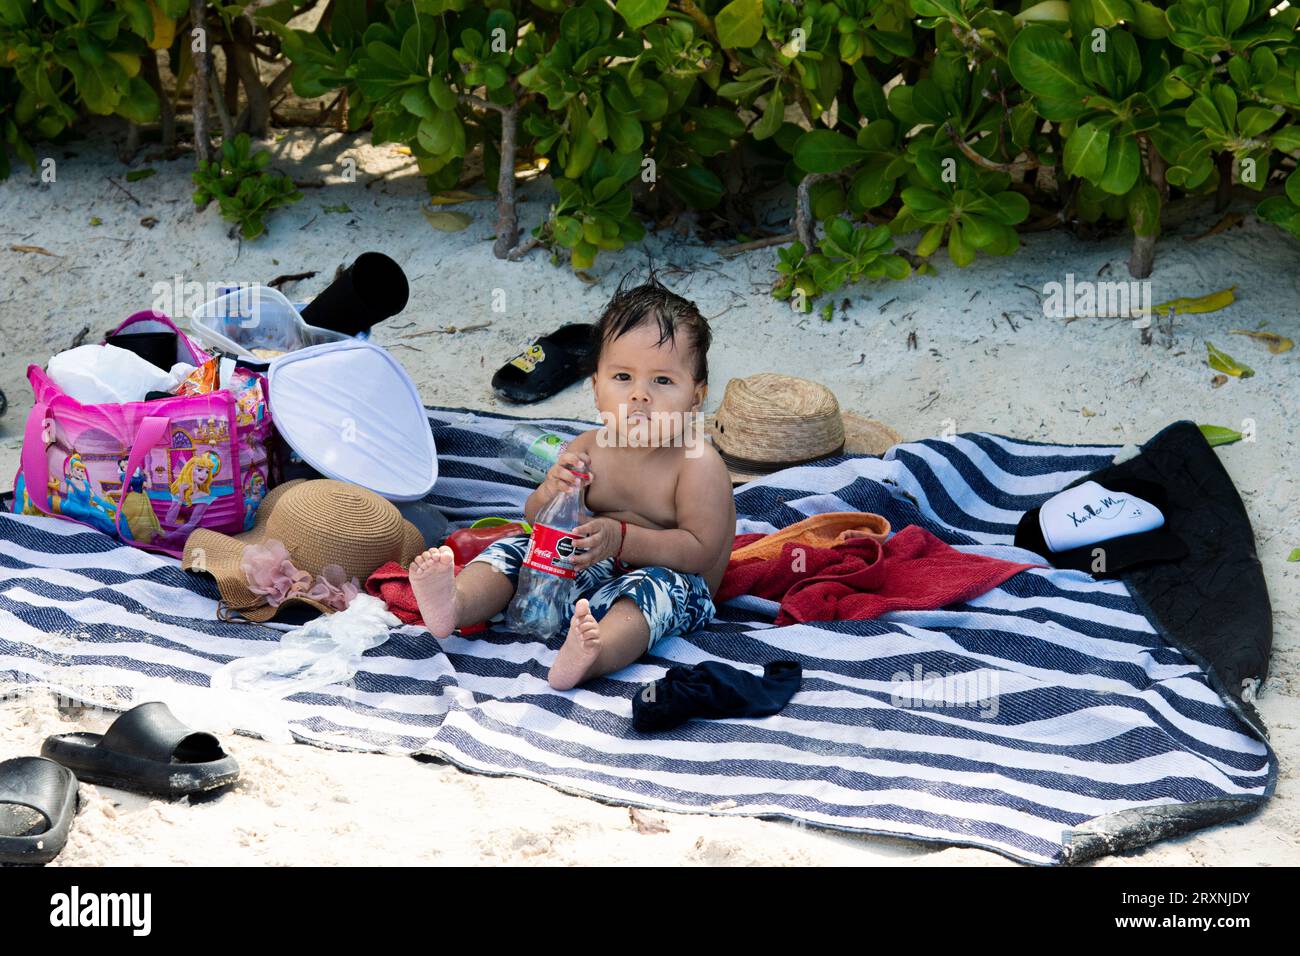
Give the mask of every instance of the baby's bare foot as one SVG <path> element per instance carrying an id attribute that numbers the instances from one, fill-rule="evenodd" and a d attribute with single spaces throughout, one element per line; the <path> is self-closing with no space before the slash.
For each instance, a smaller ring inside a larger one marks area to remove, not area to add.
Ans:
<path id="1" fill-rule="evenodd" d="M 601 649 L 599 623 L 591 613 L 589 602 L 584 598 L 577 602 L 565 643 L 561 648 L 548 674 L 548 682 L 553 689 L 568 690 L 580 684 L 597 660 Z"/>
<path id="2" fill-rule="evenodd" d="M 444 546 L 423 552 L 414 559 L 409 568 L 411 585 L 425 625 L 436 638 L 444 638 L 450 635 L 457 627 L 456 598 L 454 571 L 454 554 L 449 547 Z"/>

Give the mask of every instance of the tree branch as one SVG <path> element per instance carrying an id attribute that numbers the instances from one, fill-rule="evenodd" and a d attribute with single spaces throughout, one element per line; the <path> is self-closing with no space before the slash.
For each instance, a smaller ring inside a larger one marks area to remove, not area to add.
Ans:
<path id="1" fill-rule="evenodd" d="M 793 226 L 795 233 L 807 252 L 813 251 L 816 246 L 815 224 L 812 219 L 810 193 L 812 185 L 825 179 L 832 178 L 830 174 L 815 173 L 804 176 L 798 187 L 796 197 L 796 209 Z"/>
<path id="2" fill-rule="evenodd" d="M 194 65 L 193 88 L 193 116 L 195 149 L 196 159 L 200 162 L 208 162 L 211 158 L 211 145 L 208 132 L 208 111 L 209 65 L 208 38 L 205 17 L 205 0 L 190 0 L 190 14 L 192 27 L 199 30 L 203 48 L 193 54 Z"/>
<path id="3" fill-rule="evenodd" d="M 172 100 L 163 87 L 160 75 L 157 51 L 151 50 L 142 59 L 142 72 L 147 82 L 153 87 L 159 98 L 160 104 L 160 119 L 161 143 L 164 151 L 170 151 L 175 146 L 175 118 Z"/>
<path id="4" fill-rule="evenodd" d="M 473 94 L 465 93 L 459 93 L 459 99 L 463 102 L 480 109 L 493 110 L 503 114 L 507 108 L 491 102 Z"/>
<path id="5" fill-rule="evenodd" d="M 945 130 L 952 141 L 966 158 L 980 167 L 993 171 L 1011 174 L 1023 172 L 1041 167 L 1041 163 L 1031 153 L 1028 160 L 1015 163 L 999 163 L 988 159 L 975 151 L 955 130 L 950 123 L 945 123 Z"/>
<path id="6" fill-rule="evenodd" d="M 1159 232 L 1157 220 L 1157 228 L 1148 235 L 1134 234 L 1129 263 L 1129 272 L 1134 279 L 1144 279 L 1149 277 L 1153 269 L 1154 251 Z M 1165 176 L 1167 164 L 1147 135 L 1141 134 L 1140 141 L 1146 152 L 1147 166 L 1149 177 L 1158 194 L 1160 205 L 1163 209 L 1168 187 Z"/>
<path id="7" fill-rule="evenodd" d="M 212 98 L 215 103 L 222 129 L 224 139 L 228 139 L 234 136 L 234 130 L 230 114 L 226 103 L 223 97 L 221 88 L 215 73 L 209 73 L 209 82 Z"/>
<path id="8" fill-rule="evenodd" d="M 262 83 L 260 74 L 251 52 L 251 45 L 254 31 L 251 19 L 247 16 L 239 16 L 232 21 L 232 44 L 229 48 L 241 84 L 244 88 L 247 104 L 236 125 L 238 130 L 247 132 L 262 139 L 268 134 L 270 121 L 270 101 L 266 87 Z"/>
<path id="9" fill-rule="evenodd" d="M 497 195 L 498 219 L 497 234 L 492 251 L 497 258 L 508 258 L 514 249 L 518 233 L 517 210 L 515 198 L 515 174 L 517 102 L 501 111 L 502 134 L 500 147 Z"/>

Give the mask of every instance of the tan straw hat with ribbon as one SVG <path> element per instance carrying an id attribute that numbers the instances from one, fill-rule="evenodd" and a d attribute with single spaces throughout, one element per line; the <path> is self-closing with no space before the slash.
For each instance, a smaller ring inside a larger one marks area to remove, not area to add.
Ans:
<path id="1" fill-rule="evenodd" d="M 705 422 L 710 437 L 736 483 L 749 481 L 781 469 L 841 454 L 880 455 L 902 440 L 896 431 L 878 421 L 853 414 L 842 414 L 836 396 L 821 383 L 777 373 L 767 372 L 728 381 L 719 410 Z"/>
<path id="2" fill-rule="evenodd" d="M 404 566 L 425 549 L 423 536 L 388 500 L 360 486 L 329 479 L 295 480 L 279 485 L 266 496 L 257 511 L 253 529 L 233 536 L 198 528 L 187 539 L 182 558 L 182 568 L 212 574 L 227 608 L 257 622 L 272 619 L 285 604 L 297 601 L 330 613 L 334 608 L 304 595 L 292 595 L 276 607 L 269 604 L 266 596 L 252 591 L 240 563 L 246 547 L 274 540 L 282 542 L 295 569 L 316 578 L 328 564 L 341 566 L 348 581 L 355 577 L 364 589 L 364 582 L 377 568 L 393 560 Z"/>

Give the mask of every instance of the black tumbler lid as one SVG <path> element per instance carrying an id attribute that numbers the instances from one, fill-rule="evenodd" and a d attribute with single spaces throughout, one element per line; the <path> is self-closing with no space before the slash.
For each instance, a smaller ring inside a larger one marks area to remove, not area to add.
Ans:
<path id="1" fill-rule="evenodd" d="M 304 307 L 301 313 L 304 321 L 310 325 L 354 336 L 369 330 L 372 326 L 400 312 L 409 301 L 409 284 L 404 272 L 398 263 L 382 252 L 364 252 L 318 296 Z"/>

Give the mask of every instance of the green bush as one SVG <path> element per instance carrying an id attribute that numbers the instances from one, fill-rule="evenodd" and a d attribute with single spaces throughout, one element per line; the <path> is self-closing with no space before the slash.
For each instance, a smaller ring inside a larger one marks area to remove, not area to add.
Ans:
<path id="1" fill-rule="evenodd" d="M 689 209 L 740 234 L 755 197 L 772 186 L 802 184 L 807 208 L 795 211 L 797 239 L 781 252 L 775 291 L 809 309 L 816 295 L 859 280 L 906 275 L 942 252 L 958 268 L 982 255 L 1012 254 L 1023 229 L 1108 221 L 1127 226 L 1135 237 L 1131 271 L 1147 274 L 1163 207 L 1172 197 L 1213 194 L 1222 205 L 1232 181 L 1268 193 L 1258 215 L 1300 237 L 1300 181 L 1289 178 L 1300 143 L 1300 44 L 1295 7 L 1272 13 L 1269 0 L 1048 0 L 1034 4 L 1009 0 L 554 0 L 333 0 L 315 31 L 288 27 L 293 5 L 282 2 L 254 11 L 258 36 L 292 65 L 291 84 L 301 97 L 346 96 L 348 127 L 410 148 L 432 192 L 454 188 L 476 151 L 499 194 L 497 256 L 518 255 L 512 184 L 515 164 L 545 159 L 559 197 L 531 239 L 586 269 L 600 253 L 641 239 L 645 222 Z M 131 63 L 155 40 L 152 17 L 175 20 L 171 54 L 184 65 L 182 0 L 0 0 L 0 122 L 16 153 L 31 162 L 24 140 L 76 120 L 74 107 L 146 122 L 156 110 L 159 90 L 145 90 Z M 214 6 L 213 21 L 235 39 L 239 7 Z"/>
<path id="2" fill-rule="evenodd" d="M 264 218 L 272 209 L 299 201 L 303 197 L 288 177 L 281 173 L 266 169 L 272 155 L 266 150 L 252 151 L 249 135 L 241 133 L 233 139 L 224 142 L 216 158 L 208 162 L 200 162 L 192 177 L 196 187 L 194 203 L 201 208 L 216 199 L 223 218 L 238 225 L 243 238 L 249 240 L 259 237 L 266 229 Z"/>

